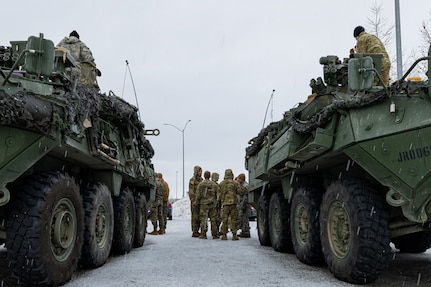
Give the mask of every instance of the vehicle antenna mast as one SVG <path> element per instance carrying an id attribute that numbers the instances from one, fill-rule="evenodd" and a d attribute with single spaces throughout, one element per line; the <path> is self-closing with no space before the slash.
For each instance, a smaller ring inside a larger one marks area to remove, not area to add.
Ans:
<path id="1" fill-rule="evenodd" d="M 266 127 L 265 126 L 265 123 L 268 111 L 270 104 L 271 102 L 272 104 L 273 97 L 275 90 L 273 90 L 269 100 L 268 103 L 265 114 L 262 128 Z M 272 107 L 271 109 L 271 120 L 272 118 Z"/>
<path id="2" fill-rule="evenodd" d="M 140 121 L 139 105 L 136 91 L 133 79 L 132 74 L 130 69 L 128 60 L 126 60 L 126 69 L 124 79 L 123 86 L 122 97 L 123 99 L 124 94 L 125 80 L 126 82 L 127 71 L 128 71 L 130 76 L 134 92 L 136 104 L 138 111 L 138 117 Z"/>

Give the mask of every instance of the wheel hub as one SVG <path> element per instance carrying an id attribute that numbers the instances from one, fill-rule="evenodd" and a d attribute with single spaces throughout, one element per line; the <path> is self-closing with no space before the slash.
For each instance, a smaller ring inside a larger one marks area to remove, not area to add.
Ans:
<path id="1" fill-rule="evenodd" d="M 73 205 L 69 199 L 61 199 L 57 204 L 54 209 L 51 221 L 51 248 L 55 257 L 60 261 L 67 257 L 73 248 L 75 240 L 76 230 L 76 220 L 77 222 L 75 210 Z"/>
<path id="2" fill-rule="evenodd" d="M 327 229 L 330 240 L 330 244 L 333 251 L 335 255 L 339 258 L 344 258 L 348 254 L 350 246 L 350 239 L 351 235 L 350 226 L 350 219 L 348 214 L 344 206 L 344 202 L 336 201 L 331 204 L 329 211 L 328 218 L 328 224 Z"/>

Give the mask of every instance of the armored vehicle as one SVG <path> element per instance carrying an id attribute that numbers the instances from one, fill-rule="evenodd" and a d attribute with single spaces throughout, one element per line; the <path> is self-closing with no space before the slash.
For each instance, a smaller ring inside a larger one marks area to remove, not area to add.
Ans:
<path id="1" fill-rule="evenodd" d="M 58 286 L 69 280 L 77 267 L 94 268 L 104 264 L 110 254 L 125 254 L 135 247 L 142 246 L 145 240 L 147 203 L 155 198 L 155 174 L 151 161 L 154 151 L 145 135 L 157 135 L 159 130 L 147 130 L 140 120 L 137 109 L 111 92 L 104 94 L 95 89 L 81 85 L 71 79 L 68 69 L 75 66 L 76 62 L 67 50 L 56 48 L 53 43 L 41 35 L 29 37 L 27 41 L 11 41 L 9 46 L 0 46 L 0 242 L 7 250 L 7 260 L 15 279 L 19 284 L 35 286 Z"/>
<path id="2" fill-rule="evenodd" d="M 246 150 L 246 167 L 249 172 L 249 197 L 258 210 L 257 226 L 260 245 L 272 246 L 276 251 L 294 253 L 301 262 L 310 265 L 326 264 L 335 277 L 350 283 L 363 284 L 375 281 L 388 266 L 388 259 L 393 252 L 390 242 L 400 251 L 416 253 L 423 252 L 431 246 L 431 103 L 431 91 L 429 82 L 408 76 L 418 64 L 431 64 L 431 49 L 428 56 L 418 59 L 403 77 L 388 87 L 383 85 L 380 74 L 381 56 L 371 54 L 354 54 L 342 61 L 336 56 L 327 56 L 320 59 L 324 76 L 310 81 L 312 93 L 305 102 L 285 112 L 281 120 L 270 124 L 251 140 Z"/>

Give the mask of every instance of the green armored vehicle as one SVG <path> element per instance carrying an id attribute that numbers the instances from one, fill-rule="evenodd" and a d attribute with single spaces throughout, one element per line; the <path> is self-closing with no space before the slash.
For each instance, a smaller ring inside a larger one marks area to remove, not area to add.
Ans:
<path id="1" fill-rule="evenodd" d="M 271 246 L 277 251 L 294 253 L 301 262 L 310 265 L 326 264 L 334 275 L 341 280 L 357 284 L 363 284 L 375 281 L 387 267 L 391 253 L 390 242 L 402 252 L 418 253 L 427 250 L 431 245 L 431 93 L 429 81 L 412 80 L 407 77 L 418 63 L 431 63 L 431 48 L 428 56 L 417 60 L 409 71 L 404 76 L 389 87 L 383 86 L 380 75 L 380 55 L 356 54 L 342 61 L 335 56 L 321 57 L 320 62 L 323 66 L 324 77 L 311 80 L 312 95 L 303 103 L 285 113 L 282 120 L 270 124 L 251 140 L 246 150 L 246 167 L 249 172 L 249 197 L 258 209 L 258 234 L 261 245 Z"/>
<path id="2" fill-rule="evenodd" d="M 75 61 L 66 50 L 55 48 L 53 42 L 43 38 L 42 34 L 38 37 L 32 36 L 26 41 L 11 41 L 8 47 L 0 46 L 0 242 L 7 250 L 7 261 L 18 284 L 37 286 L 58 286 L 69 280 L 77 267 L 94 268 L 104 264 L 110 254 L 123 254 L 144 244 L 147 222 L 147 205 L 155 196 L 155 173 L 151 161 L 154 151 L 145 135 L 158 135 L 158 130 L 146 130 L 139 118 L 137 109 L 112 93 L 102 94 L 96 90 L 71 81 L 67 69 L 75 65 Z"/>

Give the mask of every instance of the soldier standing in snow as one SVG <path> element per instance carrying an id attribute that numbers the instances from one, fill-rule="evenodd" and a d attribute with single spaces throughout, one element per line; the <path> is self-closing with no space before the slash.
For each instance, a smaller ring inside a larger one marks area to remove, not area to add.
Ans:
<path id="1" fill-rule="evenodd" d="M 169 195 L 169 191 L 170 191 L 168 183 L 163 179 L 163 176 L 160 172 L 159 175 L 160 180 L 164 187 L 163 204 L 162 210 L 163 210 L 164 225 L 166 230 L 167 224 L 167 217 L 168 207 Z"/>
<path id="2" fill-rule="evenodd" d="M 199 184 L 203 180 L 201 176 L 202 174 L 202 170 L 200 166 L 195 166 L 194 168 L 194 172 L 193 176 L 189 181 L 189 194 L 191 213 L 191 221 L 192 233 L 192 237 L 197 237 L 200 235 L 199 230 L 200 225 L 199 214 L 199 204 L 193 204 L 196 200 L 196 194 L 197 188 Z"/>
<path id="3" fill-rule="evenodd" d="M 163 234 L 165 233 L 165 229 L 163 215 L 162 207 L 163 201 L 164 187 L 160 179 L 159 174 L 156 174 L 156 196 L 154 202 L 152 203 L 151 210 L 150 218 L 153 225 L 153 231 L 148 234 L 152 235 Z M 158 230 L 157 231 L 158 226 L 158 224 L 160 229 Z"/>
<path id="4" fill-rule="evenodd" d="M 238 213 L 239 229 L 241 229 L 241 234 L 240 232 L 239 237 L 248 238 L 250 238 L 250 234 L 249 215 L 250 206 L 248 202 L 248 184 L 245 180 L 245 174 L 242 173 L 237 176 L 237 182 L 239 183 L 241 191 L 241 195 L 238 196 Z"/>
<path id="5" fill-rule="evenodd" d="M 238 226 L 238 211 L 237 206 L 238 198 L 237 198 L 241 191 L 239 184 L 233 180 L 233 173 L 231 169 L 226 169 L 224 179 L 219 185 L 220 191 L 220 198 L 222 206 L 222 211 L 221 209 L 222 217 L 222 225 L 221 230 L 222 236 L 222 240 L 227 240 L 227 234 L 229 226 L 229 217 L 231 224 L 231 231 L 233 235 L 232 240 L 238 240 L 237 234 Z"/>
<path id="6" fill-rule="evenodd" d="M 219 239 L 218 230 L 216 223 L 215 202 L 217 198 L 217 194 L 218 188 L 217 184 L 210 180 L 210 172 L 205 170 L 204 175 L 204 180 L 198 185 L 196 194 L 196 198 L 194 204 L 200 204 L 200 219 L 201 235 L 198 237 L 201 239 L 207 239 L 206 233 L 208 229 L 208 218 L 210 218 L 211 226 L 211 232 L 213 239 Z"/>
<path id="7" fill-rule="evenodd" d="M 219 198 L 219 186 L 218 182 L 219 178 L 219 174 L 215 172 L 214 171 L 211 175 L 211 181 L 213 182 L 217 185 L 218 195 L 218 196 L 215 201 L 215 205 L 216 221 L 215 225 L 216 224 L 218 232 L 218 236 L 222 235 L 221 234 L 220 230 L 221 220 L 221 204 Z"/>

